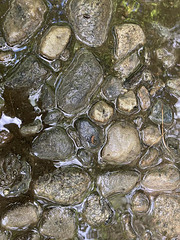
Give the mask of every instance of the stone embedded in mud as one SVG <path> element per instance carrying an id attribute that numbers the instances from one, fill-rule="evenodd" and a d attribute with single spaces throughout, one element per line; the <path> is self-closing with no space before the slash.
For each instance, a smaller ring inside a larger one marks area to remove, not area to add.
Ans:
<path id="1" fill-rule="evenodd" d="M 167 85 L 169 92 L 175 95 L 176 96 L 180 97 L 180 78 L 173 78 L 175 79 L 171 79 L 167 81 Z"/>
<path id="2" fill-rule="evenodd" d="M 29 164 L 25 161 L 21 159 L 16 155 L 11 153 L 6 154 L 8 155 L 2 156 L 1 155 L 0 170 L 0 194 L 4 197 L 16 197 L 23 193 L 25 193 L 28 191 L 31 180 L 31 168 Z"/>
<path id="3" fill-rule="evenodd" d="M 134 53 L 133 53 L 129 56 L 128 56 L 123 60 L 117 61 L 114 66 L 114 70 L 120 73 L 122 78 L 127 78 L 136 71 L 137 71 L 139 67 L 140 68 L 141 63 L 139 58 L 136 52 Z"/>
<path id="4" fill-rule="evenodd" d="M 22 63 L 18 66 L 16 70 L 11 76 L 6 79 L 5 86 L 11 89 L 16 90 L 21 90 L 22 93 L 26 92 L 29 94 L 31 94 L 39 91 L 45 82 L 48 78 L 50 74 L 49 75 L 49 70 L 45 69 L 45 67 L 32 55 L 30 55 L 22 61 Z"/>
<path id="5" fill-rule="evenodd" d="M 53 127 L 43 131 L 34 141 L 32 147 L 32 153 L 38 157 L 38 158 L 52 160 L 64 160 L 69 157 L 74 153 L 74 146 L 73 142 L 67 134 L 65 130 L 63 128 L 56 126 L 58 127 Z"/>
<path id="6" fill-rule="evenodd" d="M 97 184 L 104 197 L 107 197 L 118 193 L 124 195 L 131 191 L 139 180 L 139 173 L 138 173 L 134 171 L 115 171 L 113 172 L 108 172 L 104 174 L 99 176 L 97 180 Z"/>
<path id="7" fill-rule="evenodd" d="M 132 208 L 133 212 L 138 213 L 146 213 L 148 211 L 149 207 L 149 200 L 147 196 L 144 193 L 138 192 L 133 196 L 132 201 Z"/>
<path id="8" fill-rule="evenodd" d="M 162 194 L 164 195 L 159 195 L 156 199 L 154 203 L 154 209 L 152 215 L 151 226 L 153 230 L 152 233 L 156 232 L 157 234 L 161 234 L 161 236 L 164 236 L 169 239 L 177 239 L 180 235 L 180 220 L 179 222 L 180 216 L 180 196 L 178 195 L 168 195 Z"/>
<path id="9" fill-rule="evenodd" d="M 161 138 L 161 134 L 158 128 L 152 125 L 149 125 L 149 126 L 142 130 L 142 137 L 143 143 L 149 146 L 155 145 L 156 144 L 160 142 Z"/>
<path id="10" fill-rule="evenodd" d="M 98 88 L 103 78 L 103 71 L 101 66 L 92 53 L 84 49 L 82 49 L 77 52 L 73 61 L 62 78 L 62 81 L 59 86 L 56 94 L 58 107 L 59 107 L 64 111 L 69 114 L 74 114 L 78 112 L 89 104 L 89 100 Z"/>
<path id="11" fill-rule="evenodd" d="M 128 91 L 123 87 L 122 80 L 122 79 L 116 77 L 108 76 L 107 81 L 102 90 L 103 90 L 103 93 L 108 100 L 114 100 L 121 94 L 123 94 Z"/>
<path id="12" fill-rule="evenodd" d="M 158 157 L 159 155 L 159 151 L 155 148 L 152 147 L 147 150 L 147 151 L 142 157 L 139 163 L 140 168 L 142 168 L 143 169 L 152 167 L 158 165 L 161 161 Z"/>
<path id="13" fill-rule="evenodd" d="M 141 45 L 144 45 L 146 41 L 146 39 L 144 33 L 142 29 L 139 25 L 127 23 L 126 23 L 119 26 L 115 26 L 114 30 L 115 34 L 116 45 L 115 50 L 115 58 L 118 59 L 122 59 L 125 57 L 131 52 Z"/>
<path id="14" fill-rule="evenodd" d="M 146 173 L 141 183 L 143 187 L 151 191 L 159 191 L 157 192 L 166 191 L 171 191 L 177 189 L 180 184 L 180 174 L 178 168 L 177 168 L 173 165 L 169 164 L 165 164 L 165 165 L 154 168 Z"/>
<path id="15" fill-rule="evenodd" d="M 50 201 L 52 201 L 62 205 L 66 205 L 77 204 L 83 201 L 84 197 L 85 197 L 90 186 L 91 182 L 90 176 L 84 171 L 83 171 L 79 168 L 76 167 L 72 168 L 68 167 L 70 168 L 62 168 L 58 169 L 51 173 L 45 175 L 41 177 L 35 182 L 34 187 L 35 196 L 44 198 Z"/>
<path id="16" fill-rule="evenodd" d="M 140 154 L 141 150 L 140 140 L 139 139 L 138 132 L 134 127 L 130 126 L 129 126 L 125 123 L 117 122 L 111 126 L 108 131 L 107 140 L 107 142 L 104 147 L 102 151 L 102 159 L 104 163 L 117 165 L 122 164 L 127 164 L 137 159 L 137 158 Z"/>
<path id="17" fill-rule="evenodd" d="M 11 141 L 13 138 L 14 137 L 12 133 L 7 130 L 1 130 L 0 133 L 0 147 L 2 147 Z"/>
<path id="18" fill-rule="evenodd" d="M 142 110 L 147 110 L 150 106 L 151 104 L 148 90 L 143 86 L 138 90 L 138 96 L 140 100 L 140 103 Z"/>
<path id="19" fill-rule="evenodd" d="M 55 26 L 51 26 L 42 38 L 41 40 L 40 47 L 40 54 L 46 58 L 52 60 L 58 58 L 59 56 L 63 51 L 67 45 L 69 41 L 71 34 L 71 29 L 67 26 L 63 26 L 53 25 Z"/>
<path id="20" fill-rule="evenodd" d="M 89 112 L 89 114 L 90 118 L 96 122 L 97 123 L 101 124 L 105 124 L 112 118 L 114 110 L 113 111 L 113 107 L 108 104 L 104 101 L 100 101 L 96 103 L 91 107 L 91 108 Z"/>
<path id="21" fill-rule="evenodd" d="M 23 137 L 26 137 L 35 135 L 41 131 L 43 127 L 42 122 L 40 120 L 36 120 L 32 123 L 27 125 L 25 125 L 20 128 L 20 132 Z"/>
<path id="22" fill-rule="evenodd" d="M 26 0 L 25 2 L 22 0 L 13 0 L 11 3 L 10 8 L 7 13 L 3 26 L 4 33 L 7 43 L 11 46 L 18 44 L 20 44 L 30 38 L 42 24 L 44 19 L 44 15 L 47 10 L 47 8 L 43 0 Z"/>
<path id="23" fill-rule="evenodd" d="M 102 129 L 98 126 L 97 126 L 92 122 L 89 120 L 85 118 L 80 118 L 75 122 L 75 126 L 78 132 L 82 146 L 88 150 L 93 150 L 95 151 L 101 147 L 103 142 L 103 134 Z"/>
<path id="24" fill-rule="evenodd" d="M 110 220 L 112 216 L 112 211 L 105 200 L 101 199 L 98 195 L 92 194 L 87 199 L 84 205 L 83 212 L 83 216 L 85 219 L 85 220 L 89 225 L 97 227 L 98 226 L 103 224 L 107 224 Z"/>
<path id="25" fill-rule="evenodd" d="M 156 50 L 157 58 L 162 61 L 164 67 L 166 68 L 170 68 L 174 66 L 176 61 L 176 57 L 174 51 L 170 52 L 165 48 L 161 48 Z"/>
<path id="26" fill-rule="evenodd" d="M 72 25 L 77 39 L 86 44 L 89 46 L 94 47 L 100 46 L 103 44 L 107 37 L 112 11 L 112 1 L 110 0 L 93 0 L 95 1 L 87 0 L 71 0 L 68 7 L 67 11 L 68 13 L 67 14 L 69 21 Z"/>
<path id="27" fill-rule="evenodd" d="M 119 95 L 118 99 L 117 100 L 117 106 L 118 110 L 129 113 L 136 109 L 137 107 L 137 100 L 135 95 L 133 91 L 129 91 L 123 95 Z"/>
<path id="28" fill-rule="evenodd" d="M 26 228 L 29 226 L 38 222 L 41 212 L 41 210 L 39 206 L 35 205 L 32 203 L 28 202 L 28 203 L 18 206 L 14 207 L 16 208 L 11 209 L 5 213 L 1 220 L 1 225 L 6 229 L 13 230 L 17 230 Z"/>
<path id="29" fill-rule="evenodd" d="M 162 124 L 162 120 L 163 122 L 163 124 L 166 125 L 172 124 L 173 120 L 173 112 L 169 104 L 165 103 L 163 100 L 159 99 L 158 99 L 156 103 L 154 105 L 151 112 L 150 117 L 149 115 L 150 120 L 156 124 Z"/>
<path id="30" fill-rule="evenodd" d="M 56 239 L 57 240 L 63 240 L 74 239 L 74 238 L 76 231 L 76 223 L 75 214 L 69 209 L 57 207 L 56 207 L 49 210 L 43 214 L 43 219 L 40 228 L 40 233 L 44 236 L 48 237 L 52 237 Z"/>
<path id="31" fill-rule="evenodd" d="M 92 167 L 94 158 L 93 153 L 90 152 L 84 149 L 79 149 L 77 153 L 78 158 L 79 158 L 83 165 L 83 167 L 87 167 L 88 168 Z"/>
<path id="32" fill-rule="evenodd" d="M 54 107 L 55 109 L 55 95 L 51 88 L 51 87 L 46 84 L 45 83 L 41 90 L 40 97 L 41 105 L 41 109 L 44 111 L 48 111 L 53 109 Z"/>
<path id="33" fill-rule="evenodd" d="M 57 109 L 52 109 L 54 110 L 49 111 L 46 116 L 44 120 L 44 123 L 50 125 L 54 125 L 58 124 L 63 117 L 63 113 L 61 112 Z"/>

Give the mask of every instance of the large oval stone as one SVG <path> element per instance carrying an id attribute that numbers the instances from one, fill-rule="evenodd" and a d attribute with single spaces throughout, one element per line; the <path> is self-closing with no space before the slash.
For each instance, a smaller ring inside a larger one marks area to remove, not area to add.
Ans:
<path id="1" fill-rule="evenodd" d="M 99 46 L 103 44 L 107 37 L 109 23 L 111 18 L 112 10 L 112 1 L 110 0 L 71 0 L 71 1 L 67 10 L 69 20 L 72 25 L 77 39 L 90 46 L 95 47 Z"/>
<path id="2" fill-rule="evenodd" d="M 58 106 L 65 112 L 70 114 L 74 114 L 84 108 L 88 105 L 89 99 L 94 93 L 97 89 L 103 78 L 103 73 L 102 68 L 99 63 L 96 59 L 93 54 L 86 50 L 82 49 L 76 53 L 76 55 L 73 62 L 72 62 L 62 78 L 59 88 L 57 90 L 57 100 Z"/>

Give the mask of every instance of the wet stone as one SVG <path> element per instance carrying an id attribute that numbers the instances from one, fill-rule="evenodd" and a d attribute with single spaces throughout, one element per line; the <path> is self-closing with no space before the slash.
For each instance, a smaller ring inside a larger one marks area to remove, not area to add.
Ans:
<path id="1" fill-rule="evenodd" d="M 80 139 L 81 143 L 85 149 L 95 151 L 101 147 L 102 146 L 103 138 L 103 132 L 101 128 L 97 126 L 92 122 L 89 120 L 85 118 L 80 118 L 75 122 L 75 126 L 78 132 Z"/>
<path id="2" fill-rule="evenodd" d="M 32 147 L 32 153 L 39 158 L 43 159 L 54 160 L 64 160 L 69 157 L 74 153 L 74 146 L 73 142 L 67 134 L 65 130 L 63 128 L 56 126 L 58 127 L 53 127 L 43 131 L 34 141 Z"/>
<path id="3" fill-rule="evenodd" d="M 101 192 L 104 197 L 108 197 L 115 194 L 119 194 L 117 193 L 124 195 L 131 191 L 135 186 L 139 180 L 139 175 L 137 172 L 133 171 L 115 171 L 113 172 L 108 172 L 104 174 L 99 176 L 97 180 L 97 184 Z"/>
<path id="4" fill-rule="evenodd" d="M 54 109 L 55 105 L 55 95 L 50 86 L 46 84 L 42 87 L 40 95 L 40 98 L 41 106 L 40 106 L 43 111 L 49 111 L 53 109 Z"/>
<path id="5" fill-rule="evenodd" d="M 169 92 L 175 95 L 176 96 L 180 97 L 180 78 L 176 78 L 168 80 L 166 85 L 167 85 Z"/>
<path id="6" fill-rule="evenodd" d="M 66 168 L 58 169 L 51 173 L 45 175 L 41 177 L 35 182 L 34 187 L 34 191 L 36 196 L 39 197 L 47 199 L 47 200 L 55 202 L 62 205 L 66 205 L 77 204 L 83 201 L 83 200 L 87 193 L 88 189 L 90 186 L 90 178 L 88 174 L 84 171 L 83 171 L 79 168 Z"/>
<path id="7" fill-rule="evenodd" d="M 23 61 L 17 68 L 15 72 L 6 80 L 5 86 L 11 89 L 15 90 L 19 90 L 26 91 L 30 94 L 37 92 L 39 92 L 39 90 L 43 85 L 48 78 L 49 76 L 49 71 L 45 69 L 45 68 L 32 54 L 25 59 Z"/>
<path id="8" fill-rule="evenodd" d="M 149 200 L 147 196 L 143 193 L 138 192 L 133 196 L 132 201 L 132 208 L 133 212 L 138 213 L 146 213 L 148 211 L 149 207 Z"/>
<path id="9" fill-rule="evenodd" d="M 100 101 L 96 103 L 91 107 L 91 108 L 89 112 L 89 114 L 90 118 L 96 122 L 97 123 L 101 124 L 105 124 L 112 118 L 113 114 L 114 111 L 112 107 L 104 101 Z"/>
<path id="10" fill-rule="evenodd" d="M 122 78 L 127 78 L 136 71 L 140 67 L 140 63 L 141 63 L 139 58 L 136 52 L 127 57 L 123 60 L 121 60 L 115 63 L 114 70 L 120 73 Z"/>
<path id="11" fill-rule="evenodd" d="M 58 107 L 64 111 L 69 114 L 74 114 L 84 108 L 88 105 L 89 100 L 98 88 L 103 78 L 103 72 L 101 67 L 99 63 L 93 55 L 93 54 L 86 50 L 82 49 L 77 52 L 73 61 L 70 65 L 68 69 L 67 69 L 57 90 L 57 99 Z"/>
<path id="12" fill-rule="evenodd" d="M 158 157 L 159 155 L 159 151 L 155 148 L 151 147 L 151 149 L 150 147 L 142 157 L 139 163 L 140 168 L 145 169 L 143 168 L 148 168 L 158 165 L 159 161 L 160 162 Z"/>
<path id="13" fill-rule="evenodd" d="M 11 209 L 5 213 L 1 220 L 1 224 L 5 229 L 14 230 L 19 229 L 26 228 L 29 226 L 38 222 L 41 212 L 41 210 L 39 206 L 35 205 L 32 203 L 28 202 L 28 203 L 14 207 L 15 208 Z"/>
<path id="14" fill-rule="evenodd" d="M 3 64 L 13 61 L 14 55 L 13 57 L 13 52 L 9 51 L 0 51 L 0 64 Z"/>
<path id="15" fill-rule="evenodd" d="M 40 54 L 46 58 L 52 60 L 58 58 L 59 56 L 63 51 L 67 45 L 69 41 L 71 34 L 71 29 L 67 26 L 57 26 L 53 25 L 55 26 L 51 26 L 42 38 L 41 40 L 40 47 Z"/>
<path id="16" fill-rule="evenodd" d="M 116 77 L 108 76 L 107 81 L 102 90 L 103 92 L 103 93 L 108 100 L 114 100 L 121 94 L 123 94 L 128 91 L 124 88 L 123 89 L 123 84 L 121 83 L 123 83 L 122 79 Z"/>
<path id="17" fill-rule="evenodd" d="M 144 45 L 146 40 L 145 37 L 144 33 L 142 29 L 139 25 L 126 23 L 119 26 L 115 26 L 114 30 L 116 43 L 115 54 L 115 58 L 117 59 L 121 59 L 128 55 L 131 52 L 141 45 Z"/>
<path id="18" fill-rule="evenodd" d="M 40 240 L 41 238 L 40 239 L 40 234 L 34 231 L 30 232 L 26 234 L 24 233 L 19 235 L 16 235 L 15 239 L 14 237 L 13 240 L 28 240 L 26 239 L 31 240 Z"/>
<path id="19" fill-rule="evenodd" d="M 110 220 L 112 216 L 112 211 L 105 200 L 99 197 L 98 195 L 92 194 L 87 199 L 84 205 L 83 214 L 83 216 L 85 220 L 89 225 L 97 227 L 98 226 L 103 224 L 107 224 Z"/>
<path id="20" fill-rule="evenodd" d="M 35 135 L 41 131 L 43 127 L 42 123 L 41 121 L 37 119 L 37 121 L 36 119 L 33 123 L 26 125 L 25 125 L 20 128 L 20 132 L 23 137 L 26 137 Z"/>
<path id="21" fill-rule="evenodd" d="M 178 169 L 173 165 L 169 164 L 164 164 L 166 165 L 159 166 L 154 168 L 146 173 L 141 183 L 142 183 L 142 186 L 151 191 L 170 191 L 175 189 L 178 188 L 178 187 L 180 183 L 180 174 Z"/>
<path id="22" fill-rule="evenodd" d="M 12 140 L 14 136 L 13 136 L 12 132 L 11 134 L 8 130 L 1 130 L 0 133 L 0 147 L 3 147 L 4 146 Z"/>
<path id="23" fill-rule="evenodd" d="M 108 164 L 112 164 L 116 165 L 121 164 L 127 164 L 131 162 L 137 158 L 140 154 L 141 148 L 140 142 L 137 130 L 133 127 L 121 122 L 117 122 L 111 126 L 108 131 L 107 140 L 107 142 L 104 147 L 102 151 L 102 161 Z"/>
<path id="24" fill-rule="evenodd" d="M 157 58 L 163 62 L 163 66 L 167 68 L 170 68 L 174 66 L 176 61 L 176 57 L 173 52 L 169 52 L 166 48 L 161 48 L 156 50 Z"/>
<path id="25" fill-rule="evenodd" d="M 10 153 L 6 154 L 8 155 L 2 156 L 1 155 L 0 170 L 0 194 L 4 197 L 16 197 L 23 193 L 25 193 L 28 191 L 31 180 L 31 169 L 28 163 L 14 154 Z"/>
<path id="26" fill-rule="evenodd" d="M 162 119 L 164 125 L 168 125 L 172 123 L 173 119 L 173 112 L 169 104 L 165 103 L 163 100 L 159 99 L 158 100 L 154 105 L 151 112 L 150 117 L 149 115 L 150 120 L 156 124 L 162 124 Z M 162 117 L 162 111 L 163 113 L 163 120 Z"/>
<path id="27" fill-rule="evenodd" d="M 123 95 L 119 95 L 118 99 L 117 100 L 117 106 L 118 110 L 129 113 L 132 112 L 132 111 L 137 109 L 137 100 L 135 95 L 133 91 L 129 91 Z"/>
<path id="28" fill-rule="evenodd" d="M 69 49 L 64 49 L 60 56 L 60 59 L 63 61 L 67 61 L 68 60 L 70 56 L 70 52 Z"/>
<path id="29" fill-rule="evenodd" d="M 150 106 L 151 104 L 148 90 L 143 86 L 138 90 L 138 96 L 140 100 L 140 103 L 142 110 L 147 110 Z"/>
<path id="30" fill-rule="evenodd" d="M 89 46 L 94 47 L 100 46 L 103 44 L 107 37 L 108 29 L 111 17 L 112 9 L 112 1 L 110 0 L 94 0 L 93 2 L 90 0 L 71 0 L 69 4 L 69 6 L 67 10 L 68 12 L 68 16 L 69 20 L 72 25 L 77 39 L 86 44 Z"/>
<path id="31" fill-rule="evenodd" d="M 149 126 L 142 130 L 142 139 L 144 144 L 150 146 L 154 145 L 160 142 L 161 138 L 161 134 L 158 128 L 159 127 L 156 127 L 152 125 Z"/>
<path id="32" fill-rule="evenodd" d="M 56 207 L 49 210 L 43 214 L 43 220 L 40 227 L 40 233 L 44 236 L 48 237 L 52 237 L 56 239 L 57 240 L 63 240 L 74 239 L 74 236 L 76 232 L 76 229 L 75 214 L 69 209 L 57 207 Z"/>
<path id="33" fill-rule="evenodd" d="M 152 96 L 154 96 L 158 91 L 162 91 L 165 86 L 165 83 L 160 79 L 158 79 L 158 81 L 157 79 L 151 89 L 150 94 Z"/>
<path id="34" fill-rule="evenodd" d="M 55 109 L 50 111 L 49 111 L 44 119 L 44 123 L 48 125 L 55 125 L 60 122 L 63 117 L 62 111 L 61 113 L 59 110 Z"/>
<path id="35" fill-rule="evenodd" d="M 93 163 L 94 158 L 92 153 L 84 149 L 79 149 L 77 153 L 78 158 L 79 158 L 83 165 L 83 167 L 90 167 L 94 164 Z"/>
<path id="36" fill-rule="evenodd" d="M 28 0 L 25 2 L 22 0 L 13 0 L 11 3 L 10 8 L 5 17 L 5 22 L 4 20 L 3 28 L 5 36 L 5 38 L 8 44 L 12 46 L 18 44 L 20 44 L 27 39 L 32 36 L 41 25 L 42 24 L 44 19 L 44 15 L 47 10 L 47 8 L 43 0 Z"/>
<path id="37" fill-rule="evenodd" d="M 168 195 L 162 194 L 164 195 L 159 195 L 156 199 L 154 203 L 154 209 L 152 214 L 151 225 L 152 232 L 153 232 L 155 236 L 161 234 L 161 239 L 163 235 L 164 236 L 169 239 L 179 239 L 180 231 L 180 220 L 179 222 L 180 216 L 180 199 L 179 195 Z"/>

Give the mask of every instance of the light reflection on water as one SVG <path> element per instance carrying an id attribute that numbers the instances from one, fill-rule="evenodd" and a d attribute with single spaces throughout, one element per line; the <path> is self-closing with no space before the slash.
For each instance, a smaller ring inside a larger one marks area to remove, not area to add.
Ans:
<path id="1" fill-rule="evenodd" d="M 20 129 L 22 122 L 19 118 L 16 117 L 12 118 L 4 114 L 4 112 L 3 112 L 1 117 L 0 120 L 0 131 L 5 130 L 6 130 L 8 129 L 3 126 L 10 124 L 16 124 Z"/>

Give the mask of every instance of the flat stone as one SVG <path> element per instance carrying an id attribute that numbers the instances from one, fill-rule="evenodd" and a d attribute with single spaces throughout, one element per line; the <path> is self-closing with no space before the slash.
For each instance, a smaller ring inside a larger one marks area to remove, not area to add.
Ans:
<path id="1" fill-rule="evenodd" d="M 137 192 L 137 194 L 136 192 L 134 196 L 133 194 L 132 203 L 132 208 L 133 212 L 138 213 L 146 213 L 148 211 L 149 207 L 150 206 L 148 197 L 143 193 L 139 192 Z"/>
<path id="2" fill-rule="evenodd" d="M 123 87 L 123 83 L 122 79 L 116 77 L 108 76 L 106 83 L 103 87 L 102 89 L 103 93 L 108 100 L 114 100 L 121 94 L 123 94 L 127 92 L 127 90 Z"/>
<path id="3" fill-rule="evenodd" d="M 101 128 L 97 126 L 92 122 L 89 120 L 85 118 L 80 118 L 75 122 L 75 126 L 78 132 L 80 139 L 81 143 L 85 149 L 95 151 L 99 149 L 102 146 L 103 142 L 103 133 Z"/>
<path id="4" fill-rule="evenodd" d="M 127 78 L 136 71 L 137 71 L 141 64 L 140 60 L 136 52 L 134 53 L 133 53 L 129 56 L 128 56 L 123 60 L 117 61 L 114 66 L 114 70 L 120 73 L 122 78 Z"/>
<path id="5" fill-rule="evenodd" d="M 112 172 L 108 172 L 104 174 L 99 176 L 97 179 L 97 184 L 101 192 L 104 197 L 108 197 L 115 194 L 119 194 L 117 193 L 124 195 L 131 191 L 139 180 L 139 175 L 137 172 L 133 171 L 116 171 Z"/>
<path id="6" fill-rule="evenodd" d="M 143 86 L 138 90 L 138 96 L 140 100 L 140 103 L 142 110 L 146 111 L 144 110 L 147 110 L 150 106 L 151 104 L 148 90 Z"/>
<path id="7" fill-rule="evenodd" d="M 77 52 L 73 61 L 62 78 L 62 81 L 57 91 L 57 101 L 58 105 L 61 109 L 67 113 L 71 114 L 75 114 L 88 105 L 90 99 L 98 88 L 103 78 L 103 73 L 102 68 L 99 63 L 93 55 L 93 54 L 86 50 L 82 49 Z"/>
<path id="8" fill-rule="evenodd" d="M 83 216 L 85 220 L 89 225 L 97 227 L 98 226 L 104 224 L 104 225 L 108 223 L 110 220 L 112 215 L 112 211 L 105 200 L 101 199 L 98 195 L 92 194 L 87 198 L 87 199 L 84 205 L 83 212 Z"/>
<path id="9" fill-rule="evenodd" d="M 169 164 L 166 164 L 162 166 L 156 166 L 158 167 L 154 168 L 146 173 L 141 183 L 142 183 L 142 186 L 151 191 L 159 191 L 157 192 L 166 191 L 171 191 L 177 188 L 179 188 L 178 187 L 180 183 L 180 174 L 178 169 L 173 165 Z"/>
<path id="10" fill-rule="evenodd" d="M 158 157 L 159 155 L 159 151 L 155 148 L 151 147 L 151 149 L 150 147 L 142 157 L 139 163 L 140 168 L 145 169 L 143 168 L 148 168 L 158 165 L 159 161 L 160 162 Z"/>
<path id="11" fill-rule="evenodd" d="M 43 23 L 44 17 L 45 12 L 46 14 L 47 8 L 43 0 L 28 0 L 25 2 L 22 0 L 13 0 L 11 3 L 10 8 L 7 13 L 5 19 L 3 26 L 4 34 L 5 34 L 5 38 L 8 44 L 11 46 L 18 44 L 20 44 L 31 37 L 41 25 Z"/>
<path id="12" fill-rule="evenodd" d="M 155 145 L 156 144 L 160 142 L 161 138 L 161 134 L 158 128 L 152 125 L 149 126 L 142 130 L 142 137 L 143 143 L 149 146 Z"/>
<path id="13" fill-rule="evenodd" d="M 100 101 L 96 103 L 91 107 L 91 108 L 89 112 L 89 117 L 97 123 L 101 124 L 105 124 L 112 118 L 114 110 L 113 110 L 112 106 L 111 106 L 104 101 Z"/>
<path id="14" fill-rule="evenodd" d="M 53 60 L 54 59 L 58 58 L 63 51 L 67 45 L 69 41 L 71 34 L 71 29 L 67 26 L 51 26 L 47 31 L 43 37 L 42 37 L 40 45 L 40 54 L 44 56 L 45 58 Z"/>
<path id="15" fill-rule="evenodd" d="M 176 62 L 176 57 L 174 53 L 175 52 L 170 52 L 165 48 L 160 48 L 156 50 L 157 58 L 162 61 L 164 67 L 166 68 L 170 68 L 174 66 Z"/>
<path id="16" fill-rule="evenodd" d="M 176 78 L 168 80 L 166 84 L 170 93 L 175 95 L 176 96 L 180 97 L 180 78 Z"/>
<path id="17" fill-rule="evenodd" d="M 150 117 L 149 115 L 150 120 L 156 124 L 162 124 L 162 120 L 163 121 L 164 126 L 165 125 L 170 125 L 173 121 L 173 112 L 169 104 L 165 103 L 163 100 L 159 99 L 158 99 L 156 103 L 154 105 L 151 112 Z M 163 115 L 163 119 L 162 119 L 162 115 Z M 163 114 L 162 113 L 163 111 Z"/>
<path id="18" fill-rule="evenodd" d="M 118 110 L 129 113 L 133 111 L 134 110 L 136 110 L 137 106 L 137 100 L 135 95 L 133 91 L 129 90 L 131 91 L 129 91 L 123 95 L 119 95 L 118 99 L 117 100 L 117 106 Z"/>
<path id="19" fill-rule="evenodd" d="M 107 37 L 112 11 L 112 1 L 110 0 L 94 0 L 93 2 L 90 0 L 71 0 L 69 4 L 68 10 L 68 14 L 67 14 L 69 21 L 72 25 L 77 39 L 86 44 L 89 46 L 94 47 L 100 46 L 103 44 Z"/>
<path id="20" fill-rule="evenodd" d="M 58 127 L 53 127 L 43 131 L 34 141 L 32 147 L 32 153 L 36 156 L 42 159 L 55 160 L 64 160 L 69 157 L 74 153 L 74 146 L 73 142 L 67 134 L 65 130 L 63 128 L 56 126 Z"/>
<path id="21" fill-rule="evenodd" d="M 119 26 L 115 26 L 114 29 L 116 43 L 115 52 L 115 58 L 117 59 L 121 59 L 141 45 L 144 45 L 146 41 L 146 39 L 144 33 L 142 29 L 139 25 L 127 23 L 126 23 Z"/>
<path id="22" fill-rule="evenodd" d="M 58 169 L 51 173 L 45 175 L 41 177 L 35 182 L 34 187 L 34 191 L 35 195 L 39 198 L 39 197 L 47 199 L 47 200 L 55 202 L 62 205 L 66 205 L 77 204 L 83 201 L 84 197 L 85 197 L 90 186 L 90 177 L 86 172 L 81 170 L 80 168 L 74 168 L 76 167 L 72 168 L 62 168 Z"/>
<path id="23" fill-rule="evenodd" d="M 123 164 L 127 164 L 133 161 L 134 160 L 139 156 L 141 151 L 141 147 L 139 138 L 137 130 L 133 127 L 121 122 L 117 122 L 111 126 L 108 131 L 107 140 L 107 142 L 104 147 L 102 151 L 102 160 L 108 164 L 116 164 L 114 165 Z"/>
<path id="24" fill-rule="evenodd" d="M 153 230 L 152 232 L 154 233 L 161 234 L 161 236 L 164 236 L 170 239 L 178 239 L 180 234 L 180 220 L 179 222 L 180 216 L 180 196 L 178 195 L 168 195 L 162 194 L 164 195 L 159 195 L 155 200 L 154 205 L 154 209 L 152 214 L 151 225 Z"/>
<path id="25" fill-rule="evenodd" d="M 1 223 L 2 227 L 6 228 L 4 229 L 14 230 L 23 229 L 28 227 L 29 226 L 38 222 L 41 211 L 40 207 L 38 207 L 33 204 L 29 202 L 28 203 L 18 206 L 15 207 L 15 208 L 8 211 L 2 216 Z"/>
<path id="26" fill-rule="evenodd" d="M 43 220 L 40 227 L 40 233 L 44 236 L 48 237 L 52 237 L 56 239 L 57 240 L 63 240 L 74 239 L 74 238 L 76 231 L 76 223 L 75 214 L 69 209 L 57 207 L 56 207 L 49 210 L 43 214 Z"/>

